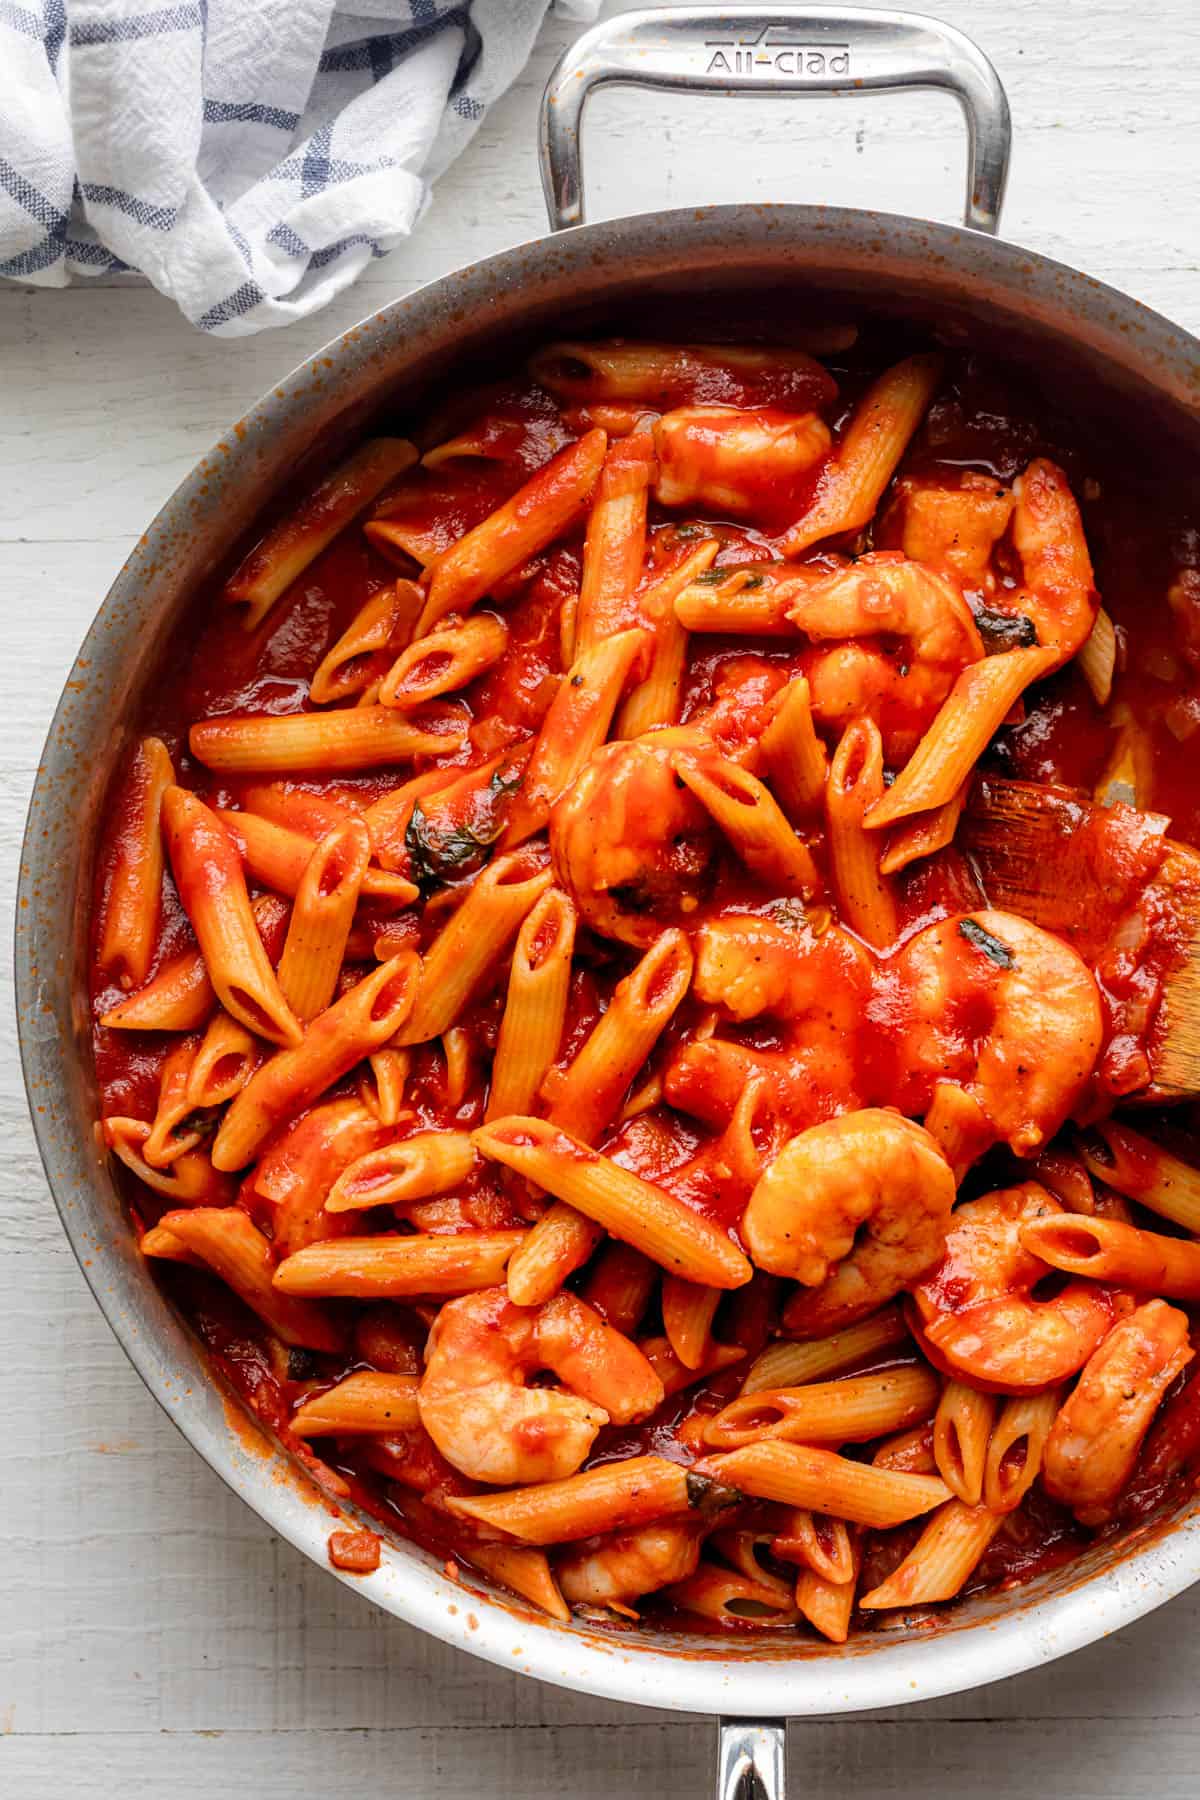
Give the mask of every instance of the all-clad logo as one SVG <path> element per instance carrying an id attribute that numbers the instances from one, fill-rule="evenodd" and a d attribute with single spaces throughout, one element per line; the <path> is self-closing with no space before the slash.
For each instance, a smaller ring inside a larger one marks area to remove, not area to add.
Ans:
<path id="1" fill-rule="evenodd" d="M 850 71 L 850 53 L 848 44 L 831 43 L 817 46 L 788 35 L 778 27 L 765 26 L 757 34 L 706 40 L 708 58 L 706 72 L 746 75 L 780 74 L 819 77 L 848 76 Z"/>

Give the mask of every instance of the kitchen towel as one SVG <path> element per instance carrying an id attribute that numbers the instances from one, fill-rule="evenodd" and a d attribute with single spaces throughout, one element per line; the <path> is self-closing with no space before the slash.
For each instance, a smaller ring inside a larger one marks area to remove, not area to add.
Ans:
<path id="1" fill-rule="evenodd" d="M 77 275 L 139 270 L 203 331 L 236 336 L 291 322 L 318 309 L 412 232 L 434 181 L 464 148 L 492 102 L 509 86 L 526 61 L 550 0 L 177 0 L 0 0 L 0 276 L 59 287 Z M 557 10 L 577 19 L 593 19 L 600 0 L 555 0 Z"/>

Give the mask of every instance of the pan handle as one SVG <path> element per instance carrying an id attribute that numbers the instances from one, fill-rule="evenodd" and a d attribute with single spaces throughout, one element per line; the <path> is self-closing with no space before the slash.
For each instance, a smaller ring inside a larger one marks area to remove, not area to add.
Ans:
<path id="1" fill-rule="evenodd" d="M 922 14 L 832 5 L 702 6 L 682 5 L 616 15 L 587 31 L 561 57 L 548 81 L 541 106 L 539 148 L 542 184 L 553 231 L 583 223 L 581 120 L 591 90 L 606 83 L 731 94 L 853 93 L 892 88 L 940 89 L 954 94 L 965 115 L 969 140 L 965 224 L 981 232 L 996 233 L 1007 175 L 1011 144 L 1011 120 L 1005 92 L 991 62 L 962 31 Z"/>
<path id="2" fill-rule="evenodd" d="M 767 1722 L 736 1718 L 722 1718 L 719 1722 L 719 1737 L 716 1800 L 785 1800 L 785 1758 L 786 1726 L 785 1722 Z"/>

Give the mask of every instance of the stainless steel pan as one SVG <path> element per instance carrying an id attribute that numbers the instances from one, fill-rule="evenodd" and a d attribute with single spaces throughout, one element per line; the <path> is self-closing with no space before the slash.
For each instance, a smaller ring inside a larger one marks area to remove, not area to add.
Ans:
<path id="1" fill-rule="evenodd" d="M 1200 343 L 1162 318 L 1080 273 L 994 238 L 1010 148 L 1008 106 L 992 66 L 960 33 L 930 19 L 871 10 L 780 8 L 677 9 L 626 15 L 589 31 L 555 69 L 542 110 L 541 157 L 553 234 L 451 274 L 365 321 L 284 380 L 199 464 L 150 527 L 97 615 L 58 707 L 32 798 L 18 904 L 17 973 L 22 1052 L 35 1130 L 62 1221 L 100 1304 L 142 1378 L 199 1452 L 276 1532 L 324 1564 L 331 1511 L 278 1449 L 235 1427 L 190 1335 L 146 1276 L 93 1131 L 96 1109 L 86 994 L 86 935 L 92 847 L 103 797 L 161 650 L 192 593 L 306 458 L 318 467 L 381 406 L 415 405 L 448 374 L 490 367 L 549 332 L 625 325 L 668 311 L 683 336 L 696 293 L 737 306 L 765 295 L 834 319 L 880 313 L 914 319 L 952 341 L 965 335 L 1038 365 L 1079 409 L 1192 459 L 1200 449 Z M 448 1580 L 436 1558 L 403 1542 L 388 1546 L 380 1571 L 353 1583 L 376 1604 L 462 1648 L 506 1666 L 611 1699 L 734 1717 L 723 1734 L 720 1793 L 782 1795 L 782 1727 L 743 1722 L 887 1706 L 962 1689 L 1053 1659 L 1148 1611 L 1200 1576 L 1200 1523 L 1194 1505 L 1123 1546 L 1096 1546 L 1080 1561 L 1009 1595 L 971 1599 L 938 1632 L 895 1630 L 837 1649 L 627 1633 L 617 1638 L 546 1621 L 473 1578 L 471 1595 Z M 582 225 L 579 123 L 588 93 L 603 82 L 787 95 L 909 86 L 948 89 L 962 104 L 969 132 L 966 226 L 952 227 L 867 211 L 791 205 L 717 207 Z"/>

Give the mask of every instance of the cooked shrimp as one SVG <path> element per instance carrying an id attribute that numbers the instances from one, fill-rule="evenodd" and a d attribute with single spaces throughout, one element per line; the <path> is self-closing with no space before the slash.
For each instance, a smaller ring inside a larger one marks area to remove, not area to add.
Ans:
<path id="1" fill-rule="evenodd" d="M 1072 1509 L 1085 1526 L 1105 1524 L 1134 1466 L 1137 1453 L 1167 1388 L 1193 1358 L 1186 1313 L 1155 1298 L 1113 1327 L 1089 1359 L 1074 1389 L 1057 1415 L 1046 1442 L 1041 1476 L 1047 1493 Z"/>
<path id="2" fill-rule="evenodd" d="M 721 516 L 751 516 L 772 502 L 785 513 L 797 510 L 792 496 L 799 480 L 830 452 L 830 430 L 816 413 L 792 414 L 773 408 L 740 409 L 719 405 L 694 405 L 666 413 L 655 426 L 655 444 L 659 465 L 655 497 L 665 506 L 706 506 L 718 509 Z"/>
<path id="3" fill-rule="evenodd" d="M 952 1216 L 940 1265 L 913 1289 L 913 1307 L 920 1345 L 938 1368 L 987 1391 L 1011 1393 L 1035 1392 L 1056 1386 L 1081 1368 L 1113 1322 L 1112 1294 L 1089 1281 L 1071 1281 L 1046 1300 L 1033 1297 L 1035 1285 L 1054 1271 L 1021 1245 L 1021 1227 L 1064 1209 L 1040 1183 L 1028 1182 L 961 1205 Z"/>
<path id="4" fill-rule="evenodd" d="M 955 1193 L 954 1176 L 932 1137 L 918 1124 L 886 1110 L 864 1109 L 807 1129 L 787 1143 L 756 1185 L 742 1220 L 741 1233 L 756 1266 L 799 1281 L 815 1291 L 797 1297 L 788 1307 L 787 1329 L 807 1337 L 833 1332 L 869 1314 L 930 1268 L 941 1256 Z"/>
<path id="5" fill-rule="evenodd" d="M 550 843 L 555 870 L 587 923 L 600 933 L 646 948 L 658 938 L 667 923 L 684 923 L 708 888 L 717 839 L 709 815 L 697 799 L 677 781 L 671 762 L 675 733 L 659 733 L 634 741 L 609 743 L 595 752 L 550 815 Z"/>
<path id="6" fill-rule="evenodd" d="M 809 681 L 814 715 L 821 723 L 841 729 L 853 719 L 869 716 L 879 726 L 889 760 L 903 760 L 913 750 L 964 668 L 982 658 L 985 651 L 969 608 L 956 581 L 896 552 L 876 552 L 800 591 L 787 614 L 793 623 L 819 644 L 842 639 L 832 647 L 807 652 L 803 669 Z"/>
<path id="7" fill-rule="evenodd" d="M 557 1563 L 556 1573 L 561 1591 L 569 1603 L 603 1605 L 635 1599 L 694 1574 L 699 1558 L 702 1525 L 665 1521 L 614 1534 L 595 1543 L 591 1548 L 572 1550 Z"/>
<path id="8" fill-rule="evenodd" d="M 426 1349 L 426 1367 L 417 1393 L 421 1422 L 446 1460 L 473 1480 L 504 1485 L 560 1480 L 574 1473 L 582 1464 L 600 1427 L 611 1420 L 623 1424 L 647 1416 L 663 1400 L 663 1385 L 640 1350 L 574 1295 L 561 1294 L 537 1309 L 512 1305 L 503 1287 L 480 1291 L 446 1303 L 437 1314 Z M 548 1369 L 573 1391 L 524 1385 L 529 1376 Z"/>
<path id="9" fill-rule="evenodd" d="M 1007 530 L 1013 512 L 1014 494 L 997 480 L 972 470 L 936 478 L 906 475 L 895 483 L 893 500 L 877 529 L 875 542 L 888 545 L 897 541 L 906 556 L 958 579 L 974 592 L 990 595 L 997 582 L 991 566 L 994 549 Z"/>
<path id="10" fill-rule="evenodd" d="M 856 1029 L 871 989 L 872 965 L 866 950 L 832 923 L 818 934 L 799 908 L 786 905 L 787 923 L 752 914 L 731 914 L 708 922 L 696 932 L 693 990 L 698 1000 L 723 1010 L 737 1023 L 765 1017 L 786 1022 L 778 1048 L 730 1041 L 717 1036 L 695 1037 L 679 1048 L 664 1071 L 664 1091 L 670 1103 L 719 1127 L 727 1123 L 749 1081 L 760 1083 L 763 1113 L 793 1132 L 857 1104 Z"/>
<path id="11" fill-rule="evenodd" d="M 730 914 L 704 924 L 695 935 L 694 993 L 705 1004 L 722 1006 L 738 1021 L 765 1015 L 789 1020 L 816 1011 L 852 1030 L 871 985 L 872 965 L 865 948 L 832 923 L 818 934 L 803 913 L 795 908 L 786 924 L 755 914 Z"/>
<path id="12" fill-rule="evenodd" d="M 1021 587 L 1005 596 L 999 592 L 994 603 L 1002 610 L 1022 614 L 1033 622 L 1040 645 L 1059 649 L 1063 663 L 1079 650 L 1092 630 L 1099 604 L 1090 556 L 1077 503 L 1062 470 L 1048 459 L 1035 459 L 1014 484 L 1016 503 L 1012 525 L 1012 540 L 1023 570 Z"/>
<path id="13" fill-rule="evenodd" d="M 995 909 L 950 916 L 915 935 L 888 964 L 873 1005 L 875 1022 L 895 1040 L 897 1065 L 893 1102 L 906 1114 L 925 1114 L 936 1083 L 944 1081 L 959 1087 L 979 1104 L 994 1136 L 1020 1155 L 1034 1154 L 1055 1135 L 1082 1094 L 1103 1041 L 1101 1007 L 1095 979 L 1076 952 L 1057 937 L 1019 917 Z"/>
<path id="14" fill-rule="evenodd" d="M 853 1039 L 818 1011 L 771 1031 L 772 1045 L 746 1043 L 716 1036 L 697 1036 L 679 1048 L 664 1069 L 663 1094 L 671 1105 L 719 1129 L 727 1126 L 749 1082 L 760 1081 L 765 1115 L 788 1132 L 796 1132 L 862 1104 L 856 1085 L 858 1078 Z"/>

